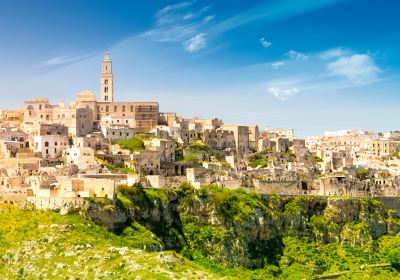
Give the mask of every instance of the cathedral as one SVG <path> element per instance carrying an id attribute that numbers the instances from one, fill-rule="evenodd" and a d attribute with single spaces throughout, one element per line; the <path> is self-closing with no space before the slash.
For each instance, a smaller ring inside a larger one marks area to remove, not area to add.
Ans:
<path id="1" fill-rule="evenodd" d="M 115 102 L 114 98 L 112 62 L 108 53 L 106 53 L 102 63 L 100 82 L 100 100 L 97 100 L 96 95 L 90 91 L 84 91 L 79 93 L 76 101 L 71 102 L 70 106 L 66 106 L 63 102 L 52 106 L 47 98 L 36 98 L 24 102 L 24 120 L 21 126 L 22 130 L 29 133 L 35 134 L 42 123 L 57 123 L 62 124 L 68 127 L 68 132 L 71 136 L 80 137 L 85 136 L 95 131 L 99 131 L 101 125 L 114 126 L 124 128 L 131 128 L 143 130 L 149 130 L 155 127 L 158 123 L 159 111 L 159 106 L 158 102 Z"/>

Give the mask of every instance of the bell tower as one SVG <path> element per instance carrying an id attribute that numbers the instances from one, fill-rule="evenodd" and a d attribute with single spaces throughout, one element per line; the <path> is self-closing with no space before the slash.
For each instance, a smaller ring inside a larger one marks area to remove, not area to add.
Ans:
<path id="1" fill-rule="evenodd" d="M 108 52 L 106 52 L 102 63 L 102 68 L 100 86 L 100 93 L 101 97 L 100 101 L 105 102 L 113 102 L 113 83 L 112 64 Z"/>

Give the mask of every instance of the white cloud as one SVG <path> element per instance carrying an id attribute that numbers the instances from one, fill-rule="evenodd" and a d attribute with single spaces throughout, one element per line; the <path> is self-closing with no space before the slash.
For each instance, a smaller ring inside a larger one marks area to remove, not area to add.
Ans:
<path id="1" fill-rule="evenodd" d="M 92 53 L 85 53 L 87 54 L 79 53 L 70 53 L 65 55 L 61 55 L 55 56 L 46 60 L 42 62 L 42 65 L 47 66 L 59 66 L 66 65 L 78 62 L 89 58 L 94 56 L 98 54 L 100 52 L 94 52 Z"/>
<path id="2" fill-rule="evenodd" d="M 299 89 L 295 87 L 291 88 L 284 88 L 276 87 L 272 87 L 268 89 L 269 94 L 270 93 L 278 99 L 281 100 L 287 100 L 291 97 L 295 95 L 299 92 Z"/>
<path id="3" fill-rule="evenodd" d="M 65 64 L 70 62 L 71 60 L 71 58 L 64 56 L 57 56 L 59 57 L 54 57 L 45 61 L 44 62 L 43 64 L 50 66 L 55 66 Z"/>
<path id="4" fill-rule="evenodd" d="M 189 15 L 193 16 L 192 14 L 188 13 L 181 15 L 181 11 L 186 9 L 193 5 L 195 1 L 186 1 L 172 5 L 169 5 L 158 11 L 155 16 L 156 22 L 156 24 L 161 25 L 169 24 L 173 23 L 178 20 L 181 19 L 185 20 L 185 16 Z"/>
<path id="5" fill-rule="evenodd" d="M 206 16 L 203 21 L 205 22 L 203 23 L 207 23 L 213 20 L 215 17 L 214 15 L 209 15 L 211 16 Z"/>
<path id="6" fill-rule="evenodd" d="M 150 38 L 155 41 L 160 42 L 181 42 L 194 35 L 196 31 L 196 28 L 192 26 L 188 25 L 184 25 L 180 26 L 176 25 L 178 26 L 171 26 L 160 28 L 153 29 L 149 31 L 148 31 L 144 34 L 145 36 Z"/>
<path id="7" fill-rule="evenodd" d="M 292 50 L 285 54 L 290 58 L 296 60 L 304 60 L 308 59 L 308 56 L 303 53 Z"/>
<path id="8" fill-rule="evenodd" d="M 373 60 L 369 55 L 363 54 L 354 54 L 354 55 L 342 57 L 339 58 L 333 62 L 327 64 L 327 68 L 330 75 L 339 77 L 344 78 L 355 84 L 363 84 L 370 83 L 376 80 L 380 71 L 380 69 L 374 64 Z"/>
<path id="9" fill-rule="evenodd" d="M 329 59 L 331 59 L 344 56 L 349 54 L 349 51 L 346 50 L 341 48 L 337 48 L 333 49 L 327 50 L 320 54 L 319 58 L 324 60 Z"/>
<path id="10" fill-rule="evenodd" d="M 191 38 L 183 43 L 184 47 L 184 48 L 187 52 L 192 53 L 196 52 L 206 47 L 206 34 L 202 33 L 201 34 L 197 34 L 197 35 Z"/>
<path id="11" fill-rule="evenodd" d="M 276 61 L 278 62 L 271 63 L 271 67 L 275 69 L 277 69 L 283 66 L 284 64 L 285 66 L 285 62 L 281 61 Z"/>
<path id="12" fill-rule="evenodd" d="M 263 37 L 259 39 L 260 44 L 265 48 L 269 48 L 267 47 L 271 46 L 272 43 L 268 41 Z"/>
<path id="13" fill-rule="evenodd" d="M 188 20 L 193 18 L 195 16 L 191 13 L 189 13 L 185 15 L 181 18 L 184 20 Z"/>
<path id="14" fill-rule="evenodd" d="M 209 23 L 215 16 L 207 14 L 210 8 L 209 6 L 201 7 L 196 10 L 193 4 L 197 2 L 195 0 L 191 1 L 186 1 L 164 7 L 165 8 L 159 10 L 156 14 L 153 28 L 144 33 L 143 36 L 157 42 L 168 42 L 181 43 L 186 51 L 190 53 L 193 53 L 206 47 L 206 34 L 202 31 L 208 27 Z"/>

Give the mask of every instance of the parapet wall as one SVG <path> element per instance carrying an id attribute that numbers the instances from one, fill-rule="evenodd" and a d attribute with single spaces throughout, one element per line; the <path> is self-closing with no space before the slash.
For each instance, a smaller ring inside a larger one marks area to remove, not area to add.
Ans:
<path id="1" fill-rule="evenodd" d="M 69 211 L 75 210 L 81 208 L 84 204 L 84 199 L 80 197 L 65 198 L 55 197 L 27 197 L 27 203 L 31 203 L 32 204 L 38 209 L 42 209 L 61 210 L 65 209 Z"/>

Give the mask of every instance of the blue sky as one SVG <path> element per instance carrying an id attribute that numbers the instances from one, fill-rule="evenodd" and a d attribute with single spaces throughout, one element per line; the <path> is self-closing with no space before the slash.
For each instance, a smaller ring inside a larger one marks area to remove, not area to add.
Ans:
<path id="1" fill-rule="evenodd" d="M 257 124 L 262 128 L 294 128 L 299 136 L 303 137 L 337 129 L 371 129 L 383 131 L 399 129 L 398 112 L 400 80 L 400 31 L 399 2 L 394 0 L 315 0 L 189 1 L 171 1 L 85 0 L 54 1 L 2 0 L 0 4 L 1 15 L 0 20 L 0 60 L 3 65 L 0 69 L 2 108 L 20 107 L 24 100 L 45 95 L 54 103 L 61 101 L 71 102 L 81 90 L 91 90 L 98 95 L 100 68 L 103 53 L 108 50 L 112 59 L 115 78 L 115 94 L 117 101 L 160 101 L 160 111 L 175 111 L 185 116 L 220 117 L 227 123 Z"/>

